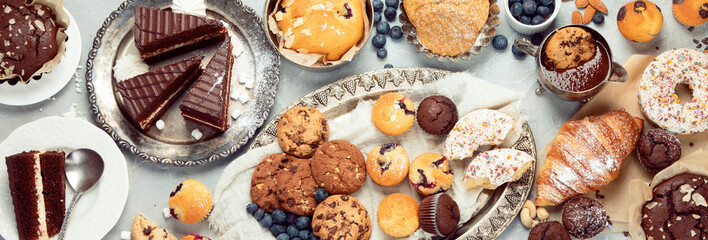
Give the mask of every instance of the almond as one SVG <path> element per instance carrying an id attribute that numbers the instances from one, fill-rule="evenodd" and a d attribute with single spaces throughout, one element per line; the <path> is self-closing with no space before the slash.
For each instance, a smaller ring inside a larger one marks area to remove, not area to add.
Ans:
<path id="1" fill-rule="evenodd" d="M 576 10 L 572 14 L 572 24 L 582 24 L 582 16 L 581 12 Z"/>
<path id="2" fill-rule="evenodd" d="M 586 9 L 584 13 L 582 24 L 587 24 L 591 22 L 593 18 L 597 11 L 592 5 L 589 5 Z"/>
<path id="3" fill-rule="evenodd" d="M 589 0 L 577 0 L 575 1 L 576 7 L 581 9 L 587 7 L 589 4 Z"/>
<path id="4" fill-rule="evenodd" d="M 604 14 L 608 14 L 608 10 L 605 4 L 600 0 L 589 0 L 589 4 L 595 8 L 597 10 L 604 13 Z"/>

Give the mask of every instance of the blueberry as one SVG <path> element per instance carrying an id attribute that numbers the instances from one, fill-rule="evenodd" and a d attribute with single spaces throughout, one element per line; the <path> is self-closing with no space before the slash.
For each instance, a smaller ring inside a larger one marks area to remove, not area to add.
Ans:
<path id="1" fill-rule="evenodd" d="M 298 237 L 299 231 L 295 225 L 289 225 L 287 228 L 287 234 L 292 238 Z"/>
<path id="2" fill-rule="evenodd" d="M 544 36 L 540 33 L 536 33 L 531 36 L 531 43 L 535 45 L 540 46 L 544 39 Z"/>
<path id="3" fill-rule="evenodd" d="M 379 12 L 383 9 L 384 5 L 384 3 L 380 0 L 373 0 L 372 3 L 373 8 L 375 12 Z"/>
<path id="4" fill-rule="evenodd" d="M 310 233 L 310 231 L 308 230 L 300 230 L 298 234 L 298 236 L 300 239 L 304 239 L 305 240 L 309 239 Z"/>
<path id="5" fill-rule="evenodd" d="M 377 55 L 378 57 L 384 59 L 382 58 L 386 58 L 387 54 L 387 50 L 385 48 L 381 48 L 377 50 Z"/>
<path id="6" fill-rule="evenodd" d="M 509 4 L 511 7 L 512 4 L 517 2 L 520 3 L 523 1 L 521 0 L 509 0 Z"/>
<path id="7" fill-rule="evenodd" d="M 527 55 L 524 52 L 516 48 L 517 47 L 512 45 L 512 52 L 514 56 L 518 59 L 521 59 L 525 57 Z"/>
<path id="8" fill-rule="evenodd" d="M 273 219 L 271 215 L 272 214 L 265 214 L 265 215 L 260 221 L 260 225 L 265 228 L 270 228 L 273 224 Z"/>
<path id="9" fill-rule="evenodd" d="M 382 17 L 380 13 L 378 12 L 374 12 L 374 18 L 373 16 L 374 21 L 373 19 L 374 24 L 378 24 L 381 21 Z"/>
<path id="10" fill-rule="evenodd" d="M 290 236 L 286 233 L 283 233 L 279 234 L 276 238 L 276 240 L 290 240 Z"/>
<path id="11" fill-rule="evenodd" d="M 521 15 L 523 11 L 523 7 L 522 3 L 518 2 L 514 2 L 510 7 L 510 10 L 513 17 L 517 18 Z"/>
<path id="12" fill-rule="evenodd" d="M 603 14 L 598 12 L 599 13 L 597 13 L 593 16 L 592 20 L 594 23 L 599 25 L 604 23 L 604 19 L 605 19 Z"/>
<path id="13" fill-rule="evenodd" d="M 493 37 L 492 43 L 493 47 L 498 50 L 502 50 L 506 48 L 508 44 L 508 41 L 506 37 L 502 35 L 497 35 Z"/>
<path id="14" fill-rule="evenodd" d="M 397 12 L 397 10 L 395 8 L 389 7 L 384 10 L 384 14 L 385 18 L 389 21 L 393 21 L 395 19 Z"/>
<path id="15" fill-rule="evenodd" d="M 387 35 L 390 29 L 390 26 L 388 22 L 384 21 L 380 21 L 376 26 L 377 33 Z"/>
<path id="16" fill-rule="evenodd" d="M 298 215 L 291 212 L 287 212 L 287 223 L 292 224 L 294 223 L 299 216 Z"/>
<path id="17" fill-rule="evenodd" d="M 538 3 L 543 6 L 548 6 L 553 5 L 554 1 L 555 0 L 538 0 Z"/>
<path id="18" fill-rule="evenodd" d="M 300 217 L 295 220 L 295 226 L 299 229 L 301 230 L 306 229 L 311 226 L 311 219 L 307 217 L 303 216 Z"/>
<path id="19" fill-rule="evenodd" d="M 538 15 L 537 15 L 532 18 L 532 25 L 538 25 L 544 22 L 544 18 L 542 16 Z"/>
<path id="20" fill-rule="evenodd" d="M 283 233 L 286 233 L 286 226 L 278 224 L 273 224 L 270 228 L 271 233 L 275 236 L 277 237 L 279 235 Z"/>
<path id="21" fill-rule="evenodd" d="M 393 65 L 389 63 L 388 63 L 384 65 L 384 69 L 393 68 Z"/>
<path id="22" fill-rule="evenodd" d="M 399 4 L 399 0 L 385 0 L 385 5 L 389 7 L 396 8 L 397 8 Z"/>
<path id="23" fill-rule="evenodd" d="M 249 203 L 246 207 L 247 212 L 251 215 L 255 215 L 254 214 L 258 209 L 258 208 L 257 204 L 253 203 Z"/>
<path id="24" fill-rule="evenodd" d="M 265 215 L 265 211 L 262 209 L 260 208 L 255 212 L 254 217 L 257 218 L 255 219 L 260 221 L 264 216 Z"/>
<path id="25" fill-rule="evenodd" d="M 315 193 L 315 199 L 318 203 L 324 201 L 329 195 L 329 194 L 326 189 L 322 188 L 318 188 Z"/>
<path id="26" fill-rule="evenodd" d="M 376 34 L 373 38 L 372 41 L 373 46 L 377 48 L 382 48 L 386 43 L 386 39 L 385 35 L 380 34 Z"/>
<path id="27" fill-rule="evenodd" d="M 533 0 L 524 0 L 523 3 L 523 13 L 526 15 L 532 16 L 536 13 L 537 7 L 536 2 Z"/>
<path id="28" fill-rule="evenodd" d="M 309 240 L 320 240 L 320 238 L 313 233 L 312 235 L 311 233 Z"/>
<path id="29" fill-rule="evenodd" d="M 529 16 L 523 15 L 522 15 L 519 20 L 522 24 L 524 24 L 529 25 L 531 22 L 531 18 Z"/>
<path id="30" fill-rule="evenodd" d="M 550 8 L 549 8 L 545 6 L 539 6 L 537 9 L 537 13 L 542 16 L 544 17 L 548 17 L 551 13 Z"/>
<path id="31" fill-rule="evenodd" d="M 391 38 L 396 39 L 401 39 L 402 37 L 402 30 L 400 26 L 393 26 L 390 30 L 389 34 Z"/>
<path id="32" fill-rule="evenodd" d="M 279 224 L 281 224 L 286 223 L 287 219 L 287 216 L 283 210 L 277 209 L 275 210 L 274 210 L 272 214 L 273 222 Z"/>
<path id="33" fill-rule="evenodd" d="M 291 240 L 302 240 L 298 237 L 294 238 L 291 238 Z"/>

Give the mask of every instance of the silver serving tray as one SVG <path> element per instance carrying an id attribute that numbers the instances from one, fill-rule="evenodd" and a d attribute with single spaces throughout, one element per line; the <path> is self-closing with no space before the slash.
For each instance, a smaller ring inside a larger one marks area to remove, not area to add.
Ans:
<path id="1" fill-rule="evenodd" d="M 310 106 L 318 109 L 329 119 L 335 118 L 355 109 L 360 100 L 374 100 L 386 93 L 409 90 L 422 87 L 444 77 L 451 72 L 432 68 L 396 68 L 379 70 L 351 76 L 326 85 L 306 95 L 286 108 L 270 121 L 256 137 L 249 147 L 250 150 L 273 143 L 276 139 L 276 133 L 277 123 L 284 112 L 292 108 L 300 106 Z M 484 190 L 477 201 L 484 204 L 479 204 L 479 208 L 475 210 L 475 215 L 458 230 L 455 236 L 456 239 L 495 239 L 503 233 L 521 209 L 532 187 L 536 166 L 535 160 L 533 165 L 518 181 L 506 184 L 492 191 Z M 511 147 L 525 152 L 536 158 L 537 154 L 533 135 L 528 124 L 524 124 L 522 133 L 518 140 Z"/>
<path id="2" fill-rule="evenodd" d="M 476 55 L 480 53 L 482 48 L 490 45 L 492 39 L 496 34 L 496 28 L 499 24 L 500 20 L 498 16 L 500 9 L 495 0 L 489 0 L 490 6 L 488 18 L 480 31 L 477 39 L 473 47 L 466 52 L 455 56 L 446 56 L 434 53 L 422 44 L 419 39 L 415 28 L 409 19 L 404 8 L 403 0 L 400 4 L 401 11 L 399 15 L 399 19 L 402 24 L 402 31 L 406 36 L 406 40 L 409 44 L 413 45 L 416 52 L 423 53 L 428 58 L 435 58 L 441 62 L 450 61 L 455 62 L 461 59 L 465 60 L 469 59 L 472 55 Z"/>
<path id="3" fill-rule="evenodd" d="M 172 0 L 127 0 L 111 13 L 97 32 L 92 48 L 88 54 L 86 78 L 92 112 L 99 127 L 105 131 L 123 148 L 143 158 L 156 163 L 184 166 L 194 166 L 204 164 L 227 156 L 235 152 L 251 138 L 267 118 L 273 104 L 279 79 L 279 55 L 267 42 L 266 35 L 261 26 L 262 19 L 250 8 L 238 0 L 206 0 L 208 16 L 226 22 L 234 44 L 239 43 L 243 46 L 244 50 L 236 60 L 234 74 L 253 74 L 254 82 L 253 89 L 248 90 L 251 100 L 244 105 L 231 98 L 229 114 L 233 108 L 241 109 L 242 115 L 236 120 L 229 118 L 229 129 L 221 134 L 207 128 L 184 120 L 181 116 L 178 108 L 181 98 L 162 117 L 167 126 L 161 131 L 153 128 L 146 132 L 140 131 L 121 112 L 120 103 L 115 96 L 115 82 L 112 69 L 117 58 L 125 54 L 133 41 L 132 31 L 134 23 L 133 5 L 154 8 L 169 8 Z M 153 68 L 199 54 L 205 55 L 204 63 L 211 57 L 218 44 L 180 55 L 151 65 Z M 196 140 L 190 135 L 193 128 L 199 128 L 204 134 L 203 138 Z M 232 88 L 245 93 L 245 87 L 233 77 Z"/>

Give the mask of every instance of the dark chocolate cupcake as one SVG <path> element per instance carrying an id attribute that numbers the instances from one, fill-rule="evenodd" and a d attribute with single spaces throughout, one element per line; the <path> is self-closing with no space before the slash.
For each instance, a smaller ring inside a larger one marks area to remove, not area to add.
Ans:
<path id="1" fill-rule="evenodd" d="M 460 212 L 457 204 L 449 195 L 442 193 L 437 193 L 439 194 L 432 195 L 425 198 L 421 202 L 418 214 L 420 226 L 424 231 L 441 237 L 445 237 L 454 234 L 460 219 Z"/>
<path id="2" fill-rule="evenodd" d="M 442 96 L 431 96 L 424 99 L 419 105 L 417 115 L 417 122 L 422 129 L 427 132 L 434 135 L 442 135 L 450 132 L 458 120 L 458 114 L 456 106 L 453 101 L 446 97 Z"/>
<path id="3" fill-rule="evenodd" d="M 562 216 L 562 223 L 571 235 L 583 239 L 595 236 L 604 230 L 608 219 L 605 208 L 597 201 L 583 196 L 579 196 L 567 201 L 563 207 Z"/>
<path id="4" fill-rule="evenodd" d="M 655 128 L 641 135 L 636 149 L 639 161 L 645 168 L 647 170 L 651 172 L 658 172 L 669 166 L 680 159 L 681 155 L 681 145 L 679 139 L 672 133 L 666 130 L 659 128 Z"/>
<path id="5" fill-rule="evenodd" d="M 570 236 L 567 230 L 563 226 L 562 224 L 556 221 L 549 221 L 543 222 L 538 224 L 532 228 L 529 235 L 528 240 L 571 240 Z"/>

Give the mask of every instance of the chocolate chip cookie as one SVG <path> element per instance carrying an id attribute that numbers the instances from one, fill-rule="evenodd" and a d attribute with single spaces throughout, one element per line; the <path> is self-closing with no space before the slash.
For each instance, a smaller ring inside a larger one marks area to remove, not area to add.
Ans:
<path id="1" fill-rule="evenodd" d="M 357 191 L 363 184 L 367 176 L 364 157 L 358 148 L 349 142 L 342 140 L 332 140 L 321 145 L 314 154 L 312 161 L 312 173 L 319 187 L 325 188 L 331 194 L 351 194 Z"/>
<path id="2" fill-rule="evenodd" d="M 646 203 L 642 209 L 642 220 L 641 225 L 645 232 L 648 238 L 673 240 L 674 239 L 703 239 L 708 238 L 708 203 L 705 202 L 708 197 L 708 177 L 691 174 L 682 174 L 673 177 L 661 183 L 654 188 L 652 201 Z"/>
<path id="3" fill-rule="evenodd" d="M 312 223 L 313 229 L 313 233 L 321 239 L 369 239 L 371 232 L 371 221 L 368 212 L 365 208 L 356 198 L 346 195 L 332 195 L 318 205 L 314 213 Z"/>
<path id="4" fill-rule="evenodd" d="M 302 158 L 307 158 L 311 157 L 322 143 L 328 140 L 329 132 L 329 128 L 328 123 L 323 114 L 316 109 L 311 107 L 296 107 L 283 114 L 277 125 L 277 137 L 279 145 L 286 153 Z"/>
<path id="5" fill-rule="evenodd" d="M 302 216 L 312 215 L 316 207 L 315 192 L 318 188 L 312 175 L 310 164 L 310 160 L 304 159 L 294 159 L 288 168 L 280 171 L 277 177 L 277 193 L 278 201 L 281 207 L 286 210 Z"/>
<path id="6" fill-rule="evenodd" d="M 681 144 L 676 135 L 666 130 L 659 128 L 655 128 L 645 133 L 641 136 L 637 145 L 637 152 L 638 158 L 643 166 L 649 171 L 654 172 L 660 171 L 669 166 L 680 159 L 681 155 Z"/>
<path id="7" fill-rule="evenodd" d="M 560 223 L 556 221 L 549 221 L 547 222 L 541 222 L 531 229 L 528 240 L 571 240 L 570 236 L 566 229 Z"/>
<path id="8" fill-rule="evenodd" d="M 278 201 L 277 194 L 277 175 L 284 169 L 288 169 L 292 164 L 296 158 L 283 153 L 278 153 L 276 154 L 272 154 L 264 158 L 257 166 L 252 176 L 251 183 L 250 194 L 253 202 L 257 204 L 261 208 L 268 212 L 270 212 L 281 207 Z"/>

